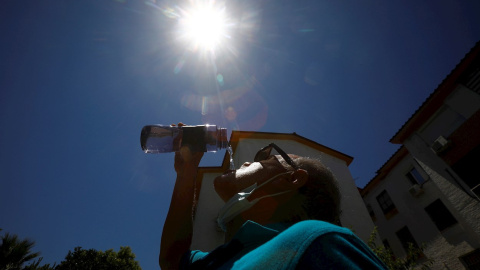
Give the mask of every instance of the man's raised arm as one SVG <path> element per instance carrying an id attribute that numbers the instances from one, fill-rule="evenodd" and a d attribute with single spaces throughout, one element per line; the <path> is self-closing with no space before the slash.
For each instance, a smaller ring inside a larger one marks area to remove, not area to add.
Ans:
<path id="1" fill-rule="evenodd" d="M 182 255 L 189 250 L 192 238 L 193 224 L 193 208 L 195 204 L 194 200 L 195 184 L 195 179 L 200 161 L 204 153 L 202 152 L 191 152 L 187 147 L 183 147 L 180 151 L 175 153 L 175 169 L 177 173 L 177 177 L 172 196 L 170 206 L 164 226 L 161 240 L 161 244 L 159 260 L 160 267 L 164 270 L 169 269 L 178 269 Z"/>

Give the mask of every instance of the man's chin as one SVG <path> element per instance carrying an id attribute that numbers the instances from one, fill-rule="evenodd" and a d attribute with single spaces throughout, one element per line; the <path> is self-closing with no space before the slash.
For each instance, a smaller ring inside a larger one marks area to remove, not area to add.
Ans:
<path id="1" fill-rule="evenodd" d="M 220 175 L 214 178 L 214 183 L 218 181 L 222 182 L 229 181 L 233 181 L 235 178 L 235 171 L 231 170 L 226 170 L 228 171 L 225 171 Z"/>
<path id="2" fill-rule="evenodd" d="M 234 181 L 234 177 L 228 177 L 232 174 L 226 173 L 223 174 L 214 178 L 213 183 L 214 189 L 217 194 L 222 200 L 226 202 L 231 196 L 232 192 L 234 192 L 233 187 L 234 189 L 234 185 L 232 185 L 232 181 Z"/>

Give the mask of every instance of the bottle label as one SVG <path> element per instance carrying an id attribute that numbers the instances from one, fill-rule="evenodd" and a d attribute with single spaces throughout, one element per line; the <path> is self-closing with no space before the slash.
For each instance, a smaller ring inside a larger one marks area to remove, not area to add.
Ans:
<path id="1" fill-rule="evenodd" d="M 204 126 L 183 126 L 182 128 L 183 134 L 182 139 L 181 146 L 187 146 L 194 152 L 206 152 L 206 144 L 205 137 L 206 139 L 205 128 Z"/>

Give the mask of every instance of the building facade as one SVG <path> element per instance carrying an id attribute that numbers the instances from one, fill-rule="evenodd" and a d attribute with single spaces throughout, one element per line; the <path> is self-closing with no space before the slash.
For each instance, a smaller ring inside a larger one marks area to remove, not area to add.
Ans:
<path id="1" fill-rule="evenodd" d="M 295 133 L 291 134 L 233 131 L 230 140 L 233 149 L 235 167 L 239 168 L 244 162 L 251 161 L 258 150 L 273 142 L 286 152 L 302 156 L 319 159 L 331 170 L 337 179 L 342 197 L 342 213 L 340 220 L 343 226 L 351 229 L 366 243 L 373 229 L 373 225 L 349 170 L 348 165 L 352 162 L 353 158 L 349 156 L 300 136 Z M 229 168 L 229 155 L 226 154 L 221 165 L 217 167 L 207 167 L 199 168 L 197 178 L 200 188 L 197 192 L 199 198 L 195 215 L 192 244 L 191 248 L 205 251 L 209 251 L 224 243 L 224 234 L 217 227 L 216 220 L 219 210 L 224 204 L 213 189 L 213 179 Z"/>
<path id="2" fill-rule="evenodd" d="M 370 215 L 378 229 L 379 234 L 384 245 L 390 248 L 397 257 L 405 256 L 408 242 L 418 246 L 425 245 L 424 253 L 426 257 L 434 260 L 434 269 L 480 269 L 480 88 L 480 42 L 473 48 L 391 139 L 391 143 L 400 145 L 399 149 L 378 171 L 376 176 L 362 189 L 361 193 Z"/>

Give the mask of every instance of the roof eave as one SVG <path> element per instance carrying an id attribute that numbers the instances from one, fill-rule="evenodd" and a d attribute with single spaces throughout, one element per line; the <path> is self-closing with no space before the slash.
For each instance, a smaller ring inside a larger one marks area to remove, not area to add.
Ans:
<path id="1" fill-rule="evenodd" d="M 480 42 L 477 42 L 476 44 L 447 76 L 424 102 L 404 124 L 390 140 L 391 143 L 396 144 L 402 144 L 414 131 L 419 129 L 424 123 L 430 119 L 437 110 L 442 106 L 444 101 L 456 88 L 459 79 L 470 65 L 480 54 Z"/>

